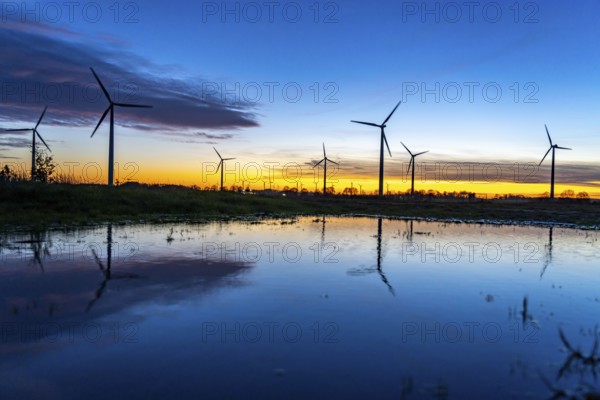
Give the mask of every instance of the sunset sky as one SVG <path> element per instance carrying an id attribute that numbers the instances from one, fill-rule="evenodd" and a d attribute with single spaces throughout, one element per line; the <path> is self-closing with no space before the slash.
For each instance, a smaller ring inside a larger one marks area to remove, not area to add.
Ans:
<path id="1" fill-rule="evenodd" d="M 107 119 L 91 140 L 91 133 L 108 104 L 88 68 L 94 68 L 116 101 L 154 105 L 153 109 L 115 109 L 115 156 L 120 180 L 205 186 L 217 184 L 215 146 L 224 157 L 237 157 L 227 164 L 226 185 L 248 183 L 258 190 L 273 167 L 273 187 L 294 186 L 298 168 L 302 175 L 301 186 L 315 190 L 314 164 L 322 158 L 322 142 L 326 143 L 328 157 L 341 165 L 329 178 L 338 192 L 352 184 L 371 192 L 378 185 L 379 129 L 350 123 L 351 118 L 381 124 L 399 100 L 403 101 L 386 130 L 393 157 L 386 157 L 386 181 L 391 191 L 406 191 L 411 186 L 405 172 L 410 158 L 400 143 L 404 142 L 413 152 L 430 151 L 417 159 L 417 189 L 487 193 L 519 193 L 537 195 L 549 190 L 550 158 L 537 168 L 549 145 L 543 124 L 547 124 L 554 142 L 574 151 L 557 151 L 557 194 L 568 188 L 600 198 L 600 120 L 596 111 L 600 103 L 600 55 L 598 51 L 600 3 L 596 0 L 497 2 L 378 1 L 376 6 L 357 1 L 233 2 L 174 1 L 110 2 L 3 2 L 0 17 L 0 77 L 1 87 L 0 128 L 33 128 L 46 104 L 49 110 L 39 129 L 63 172 L 71 171 L 91 182 L 106 183 L 109 123 Z M 0 163 L 29 168 L 31 135 L 0 133 Z"/>

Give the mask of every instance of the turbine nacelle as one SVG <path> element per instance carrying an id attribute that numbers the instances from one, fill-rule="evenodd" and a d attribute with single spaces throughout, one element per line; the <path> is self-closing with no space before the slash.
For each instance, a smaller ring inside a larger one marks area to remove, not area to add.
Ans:
<path id="1" fill-rule="evenodd" d="M 570 148 L 563 147 L 556 145 L 558 144 L 554 144 L 552 140 L 548 129 L 546 124 L 545 128 L 550 145 L 549 149 L 548 150 L 544 156 L 539 164 L 540 167 L 542 163 L 543 163 L 550 152 L 556 150 L 556 149 L 563 150 L 573 150 Z"/>
<path id="2" fill-rule="evenodd" d="M 109 103 L 109 105 L 103 114 L 101 118 L 95 128 L 91 136 L 92 138 L 106 117 L 109 112 L 111 112 L 111 117 L 114 112 L 114 106 L 129 108 L 153 108 L 153 106 L 146 105 L 132 104 L 116 102 L 113 101 L 109 93 L 96 73 L 93 68 L 89 67 Z"/>
<path id="3" fill-rule="evenodd" d="M 429 151 L 420 152 L 420 153 L 413 154 L 403 142 L 401 142 L 402 145 L 407 151 L 411 156 L 411 160 L 408 167 L 407 171 L 407 175 L 410 171 L 411 167 L 414 169 L 415 159 L 417 157 L 424 154 L 428 153 Z"/>
<path id="4" fill-rule="evenodd" d="M 377 127 L 381 129 L 381 135 L 390 156 L 391 158 L 392 156 L 391 152 L 385 133 L 385 128 L 387 127 L 387 123 L 391 118 L 401 103 L 401 101 L 399 101 L 392 111 L 388 116 L 383 122 L 384 123 L 378 124 L 369 122 L 365 122 L 361 121 L 351 120 L 351 122 L 370 126 Z M 380 163 L 384 162 L 380 159 Z"/>
<path id="5" fill-rule="evenodd" d="M 218 164 L 217 171 L 222 167 L 225 161 L 229 161 L 237 159 L 235 158 L 223 158 L 214 146 L 213 148 L 217 154 L 220 160 L 220 163 Z"/>
<path id="6" fill-rule="evenodd" d="M 324 158 L 318 162 L 312 167 L 315 168 L 319 165 L 324 162 L 328 162 L 332 163 L 336 165 L 340 165 L 337 162 L 333 161 L 326 156 L 326 152 L 324 142 L 323 145 L 323 152 Z"/>
<path id="7" fill-rule="evenodd" d="M 42 137 L 38 130 L 37 129 L 41 123 L 46 112 L 48 107 L 46 105 L 45 107 L 35 126 L 36 127 L 31 128 L 11 129 L 5 129 L 2 131 L 9 132 L 32 132 L 33 135 L 38 137 L 49 151 L 51 151 L 50 147 L 48 145 Z"/>

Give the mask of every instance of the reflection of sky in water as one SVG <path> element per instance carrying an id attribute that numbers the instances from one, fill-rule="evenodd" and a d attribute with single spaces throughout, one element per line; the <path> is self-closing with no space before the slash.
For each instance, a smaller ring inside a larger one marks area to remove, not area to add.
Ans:
<path id="1" fill-rule="evenodd" d="M 589 331 L 598 323 L 600 277 L 595 269 L 600 251 L 597 233 L 567 229 L 457 224 L 342 218 L 322 220 L 303 218 L 294 223 L 284 222 L 114 226 L 77 231 L 3 235 L 0 274 L 2 338 L 0 372 L 3 376 L 0 391 L 10 397 L 74 398 L 119 396 L 256 397 L 400 397 L 404 391 L 408 398 L 432 397 L 433 393 L 448 391 L 449 397 L 525 398 L 528 393 L 537 398 L 551 394 L 538 376 L 540 372 L 558 387 L 571 388 L 592 375 L 567 374 L 556 383 L 555 377 L 566 357 L 557 333 L 560 326 L 570 340 L 588 352 L 594 340 Z M 107 256 L 107 233 L 112 232 L 110 261 Z"/>

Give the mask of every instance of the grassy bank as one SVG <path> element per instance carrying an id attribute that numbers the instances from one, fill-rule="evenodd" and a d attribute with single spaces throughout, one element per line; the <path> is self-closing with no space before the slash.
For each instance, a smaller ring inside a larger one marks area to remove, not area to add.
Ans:
<path id="1" fill-rule="evenodd" d="M 34 185 L 26 183 L 0 185 L 0 226 L 92 223 L 110 221 L 154 221 L 178 219 L 184 220 L 243 216 L 261 214 L 291 215 L 342 214 L 364 214 L 445 219 L 480 220 L 484 219 L 523 222 L 528 221 L 551 222 L 584 226 L 600 226 L 600 203 L 570 200 L 485 200 L 431 199 L 415 200 L 396 198 L 354 197 L 332 196 L 328 197 L 290 194 L 286 196 L 246 195 L 229 192 L 205 192 L 182 187 L 115 187 L 84 185 Z"/>

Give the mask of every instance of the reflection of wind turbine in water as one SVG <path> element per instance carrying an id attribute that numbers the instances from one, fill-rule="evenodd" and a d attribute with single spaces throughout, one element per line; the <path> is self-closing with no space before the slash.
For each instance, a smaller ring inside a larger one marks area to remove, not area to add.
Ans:
<path id="1" fill-rule="evenodd" d="M 393 288 L 390 284 L 382 269 L 381 265 L 382 259 L 382 219 L 378 217 L 378 222 L 377 245 L 377 270 L 380 276 L 382 281 L 388 288 L 388 289 L 392 295 L 395 295 L 395 292 Z"/>
<path id="2" fill-rule="evenodd" d="M 104 279 L 98 288 L 95 293 L 95 298 L 89 302 L 85 312 L 89 312 L 94 305 L 102 296 L 107 286 L 108 282 L 113 278 L 111 271 L 112 263 L 112 224 L 109 224 L 107 228 L 107 247 L 106 264 L 106 268 L 98 256 L 95 249 L 91 249 L 96 262 L 98 265 L 104 277 Z M 116 279 L 138 278 L 136 274 L 126 274 L 125 275 L 119 276 L 114 277 Z"/>
<path id="3" fill-rule="evenodd" d="M 50 240 L 42 237 L 40 232 L 31 232 L 29 240 L 18 241 L 14 244 L 28 244 L 32 252 L 33 260 L 33 264 L 37 264 L 40 266 L 41 272 L 45 272 L 44 267 L 42 260 L 42 256 L 50 256 L 49 248 L 47 242 Z M 20 246 L 15 248 L 21 250 Z"/>
<path id="4" fill-rule="evenodd" d="M 377 261 L 376 266 L 366 268 L 363 266 L 353 269 L 349 270 L 348 273 L 350 275 L 360 276 L 376 272 L 380 275 L 382 282 L 387 286 L 390 293 L 395 296 L 395 291 L 389 282 L 385 274 L 382 269 L 382 258 L 383 260 L 382 251 L 382 218 L 378 218 L 378 229 L 376 238 L 377 240 L 377 244 L 376 248 L 377 252 Z"/>
<path id="5" fill-rule="evenodd" d="M 551 264 L 552 260 L 552 256 L 553 234 L 553 227 L 549 227 L 549 236 L 548 243 L 546 246 L 546 255 L 542 269 L 540 275 L 540 279 L 542 279 L 546 271 L 548 266 Z"/>
<path id="6" fill-rule="evenodd" d="M 406 235 L 406 239 L 407 241 L 412 242 L 413 240 L 413 229 L 414 221 L 412 220 L 408 221 L 405 221 L 407 226 L 407 230 L 405 234 Z"/>
<path id="7" fill-rule="evenodd" d="M 42 272 L 45 272 L 40 253 L 42 252 L 46 256 L 50 255 L 47 245 L 43 244 L 43 242 L 40 236 L 40 233 L 36 233 L 36 237 L 34 240 L 34 236 L 32 232 L 30 243 L 32 252 L 33 250 L 34 263 L 38 263 Z"/>
<path id="8" fill-rule="evenodd" d="M 325 232 L 326 218 L 324 215 L 322 218 L 322 224 L 321 241 L 321 245 L 323 246 L 325 242 Z"/>

